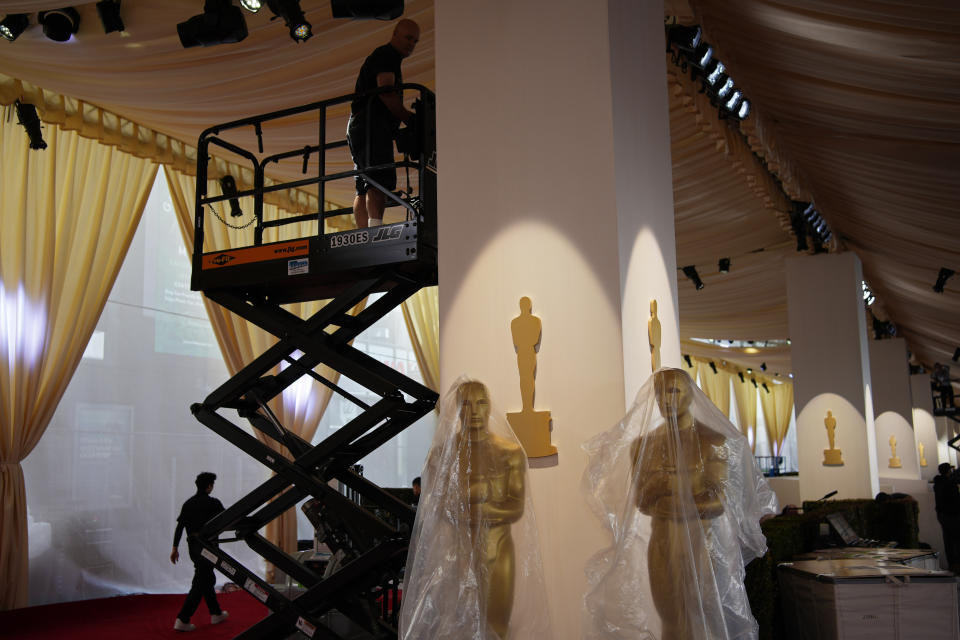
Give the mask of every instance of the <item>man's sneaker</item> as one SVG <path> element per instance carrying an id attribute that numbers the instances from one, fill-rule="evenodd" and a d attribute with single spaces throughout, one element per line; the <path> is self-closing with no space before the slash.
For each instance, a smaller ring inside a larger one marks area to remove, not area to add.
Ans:
<path id="1" fill-rule="evenodd" d="M 211 615 L 211 624 L 218 624 L 222 622 L 227 619 L 229 615 L 228 611 L 224 610 L 220 614 L 216 615 Z"/>
<path id="2" fill-rule="evenodd" d="M 196 626 L 194 624 L 182 622 L 179 618 L 175 618 L 174 629 L 175 631 L 186 632 L 195 630 Z"/>

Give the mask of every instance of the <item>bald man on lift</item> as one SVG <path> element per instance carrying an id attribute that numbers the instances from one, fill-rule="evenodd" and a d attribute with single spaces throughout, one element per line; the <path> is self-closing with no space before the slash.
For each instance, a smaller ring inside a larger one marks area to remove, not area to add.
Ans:
<path id="1" fill-rule="evenodd" d="M 347 139 L 356 168 L 362 170 L 370 166 L 393 163 L 393 140 L 401 124 L 409 122 L 415 114 L 403 106 L 401 61 L 412 54 L 420 36 L 420 29 L 416 22 L 405 18 L 397 23 L 389 43 L 374 50 L 363 63 L 356 82 L 355 93 L 364 93 L 383 87 L 397 87 L 397 90 L 358 98 L 352 102 L 347 132 Z M 361 176 L 357 176 L 354 214 L 357 228 L 381 225 L 386 201 L 386 194 Z M 391 192 L 396 188 L 396 171 L 392 167 L 368 172 L 369 178 Z"/>

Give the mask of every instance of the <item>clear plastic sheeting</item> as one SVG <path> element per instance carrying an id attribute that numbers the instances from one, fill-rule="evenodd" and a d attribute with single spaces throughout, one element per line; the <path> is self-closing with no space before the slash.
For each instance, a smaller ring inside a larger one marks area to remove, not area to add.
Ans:
<path id="1" fill-rule="evenodd" d="M 633 406 L 618 425 L 583 444 L 590 458 L 582 483 L 590 505 L 612 534 L 612 544 L 588 560 L 584 638 L 658 638 L 664 640 L 756 639 L 758 632 L 743 583 L 746 563 L 766 552 L 766 541 L 758 524 L 763 515 L 777 513 L 777 499 L 757 467 L 748 442 L 681 369 L 659 369 L 639 391 Z"/>
<path id="2" fill-rule="evenodd" d="M 461 377 L 442 400 L 437 428 L 422 479 L 422 491 L 407 561 L 400 621 L 400 640 L 501 640 L 551 637 L 537 530 L 532 501 L 527 490 L 527 459 L 519 442 L 500 412 L 494 409 L 484 384 Z"/>

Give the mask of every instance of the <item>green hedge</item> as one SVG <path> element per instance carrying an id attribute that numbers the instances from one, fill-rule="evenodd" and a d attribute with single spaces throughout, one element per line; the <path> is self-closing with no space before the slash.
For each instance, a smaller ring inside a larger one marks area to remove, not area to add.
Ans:
<path id="1" fill-rule="evenodd" d="M 896 541 L 900 548 L 919 548 L 918 505 L 913 498 L 905 497 L 878 502 L 874 500 L 843 500 L 820 502 L 803 502 L 803 514 L 778 516 L 762 523 L 761 527 L 767 539 L 768 553 L 750 563 L 746 568 L 745 583 L 752 611 L 759 624 L 761 640 L 771 640 L 784 635 L 782 608 L 777 577 L 777 564 L 789 561 L 795 556 L 816 549 L 821 523 L 826 523 L 826 514 L 841 511 L 851 526 L 861 537 L 879 540 L 883 542 Z"/>

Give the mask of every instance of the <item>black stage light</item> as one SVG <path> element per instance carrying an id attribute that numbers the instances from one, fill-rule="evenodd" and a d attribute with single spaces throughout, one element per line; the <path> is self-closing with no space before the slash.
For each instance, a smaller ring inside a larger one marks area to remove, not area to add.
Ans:
<path id="1" fill-rule="evenodd" d="M 767 370 L 767 366 L 765 362 L 762 362 L 760 366 L 760 367 L 762 371 L 766 371 Z"/>
<path id="2" fill-rule="evenodd" d="M 951 359 L 955 362 L 960 361 L 960 347 L 957 347 Z"/>
<path id="3" fill-rule="evenodd" d="M 667 32 L 667 50 L 669 51 L 673 45 L 682 51 L 693 52 L 699 46 L 701 41 L 702 31 L 699 26 L 686 26 L 677 24 L 669 26 Z"/>
<path id="4" fill-rule="evenodd" d="M 749 367 L 748 366 L 747 370 L 746 370 L 748 375 L 752 375 L 753 373 L 753 369 Z"/>
<path id="5" fill-rule="evenodd" d="M 181 43 L 184 48 L 199 46 L 209 46 L 239 42 L 245 39 L 248 33 L 243 13 L 240 8 L 232 5 L 230 0 L 205 0 L 203 13 L 178 24 L 177 30 Z"/>
<path id="6" fill-rule="evenodd" d="M 944 267 L 942 267 L 938 274 L 936 282 L 933 286 L 933 290 L 938 293 L 942 293 L 947 280 L 956 273 L 954 270 Z"/>
<path id="7" fill-rule="evenodd" d="M 731 262 L 730 258 L 721 258 L 718 264 L 719 272 L 724 274 L 729 272 Z"/>
<path id="8" fill-rule="evenodd" d="M 7 14 L 4 19 L 0 22 L 0 36 L 10 41 L 14 41 L 25 31 L 29 24 L 29 19 L 27 14 Z"/>
<path id="9" fill-rule="evenodd" d="M 41 123 L 34 105 L 27 103 L 22 103 L 18 100 L 15 100 L 15 108 L 18 118 L 19 123 L 24 127 L 28 136 L 31 149 L 38 150 L 47 148 L 47 143 L 42 139 Z"/>
<path id="10" fill-rule="evenodd" d="M 125 30 L 125 26 L 120 15 L 120 0 L 102 0 L 96 3 L 96 8 L 105 33 L 117 32 L 121 32 Z"/>
<path id="11" fill-rule="evenodd" d="M 751 378 L 751 382 L 755 388 L 758 388 L 758 384 L 755 378 Z"/>
<path id="12" fill-rule="evenodd" d="M 80 16 L 76 9 L 69 7 L 65 8 L 38 12 L 38 23 L 42 25 L 43 33 L 50 39 L 55 41 L 62 42 L 69 40 L 73 34 L 77 32 L 80 20 Z"/>
<path id="13" fill-rule="evenodd" d="M 693 283 L 697 291 L 704 288 L 704 284 L 701 279 L 694 265 L 691 265 L 682 267 L 683 272 Z"/>
<path id="14" fill-rule="evenodd" d="M 252 13 L 257 13 L 262 7 L 262 2 L 259 0 L 241 0 L 240 3 L 243 8 Z"/>
<path id="15" fill-rule="evenodd" d="M 743 373 L 739 371 L 738 372 L 738 376 L 740 380 L 741 383 L 745 383 L 745 378 Z"/>
<path id="16" fill-rule="evenodd" d="M 235 179 L 229 174 L 220 178 L 219 182 L 223 196 L 229 196 L 230 214 L 233 217 L 242 217 L 243 213 L 240 207 L 237 197 L 237 189 Z"/>
<path id="17" fill-rule="evenodd" d="M 762 383 L 761 386 L 767 393 L 770 393 L 770 390 L 766 383 Z"/>
<path id="18" fill-rule="evenodd" d="M 688 367 L 688 368 L 692 368 L 693 366 L 691 358 L 689 355 L 684 355 L 683 357 Z"/>
<path id="19" fill-rule="evenodd" d="M 391 20 L 398 18 L 404 13 L 404 0 L 331 0 L 332 18 L 370 19 Z"/>
<path id="20" fill-rule="evenodd" d="M 712 59 L 713 55 L 713 49 L 709 44 L 702 42 L 700 44 L 693 53 L 690 62 L 691 64 L 699 69 L 705 69 Z"/>
<path id="21" fill-rule="evenodd" d="M 717 368 L 714 362 L 710 360 L 709 365 L 713 373 L 716 374 L 717 372 Z"/>
<path id="22" fill-rule="evenodd" d="M 267 6 L 276 16 L 284 19 L 285 23 L 289 30 L 290 36 L 293 40 L 299 43 L 303 42 L 312 37 L 312 28 L 310 23 L 306 21 L 303 11 L 301 10 L 299 0 L 267 0 Z"/>
<path id="23" fill-rule="evenodd" d="M 805 216 L 803 214 L 803 204 L 798 202 L 794 202 L 790 214 L 791 225 L 797 241 L 797 252 L 804 252 L 808 250 L 807 237 L 807 225 Z"/>

